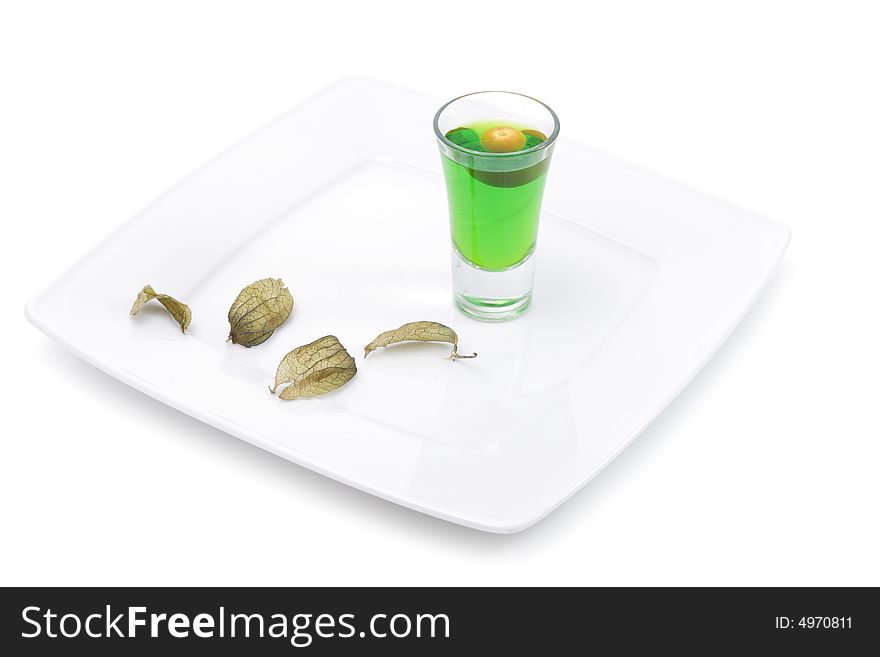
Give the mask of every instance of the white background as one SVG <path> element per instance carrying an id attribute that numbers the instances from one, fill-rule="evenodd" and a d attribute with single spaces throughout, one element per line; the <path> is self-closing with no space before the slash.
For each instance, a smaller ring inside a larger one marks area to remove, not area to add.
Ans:
<path id="1" fill-rule="evenodd" d="M 0 533 L 0 584 L 613 584 L 880 584 L 880 422 L 880 21 L 868 2 L 607 3 L 495 2 L 166 2 L 25 2 L 0 4 L 0 219 L 2 226 Z M 128 388 L 67 353 L 25 322 L 22 306 L 102 237 L 207 158 L 344 74 L 373 76 L 446 98 L 483 87 L 521 90 L 547 101 L 563 117 L 564 137 L 592 145 L 789 224 L 794 238 L 777 275 L 748 317 L 698 378 L 627 451 L 569 502 L 529 531 L 511 536 L 488 535 L 438 521 L 345 487 L 251 447 Z"/>

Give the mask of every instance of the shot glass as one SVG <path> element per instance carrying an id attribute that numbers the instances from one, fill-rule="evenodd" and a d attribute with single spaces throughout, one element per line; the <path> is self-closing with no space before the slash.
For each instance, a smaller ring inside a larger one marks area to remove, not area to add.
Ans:
<path id="1" fill-rule="evenodd" d="M 469 316 L 485 321 L 501 321 L 518 317 L 531 303 L 535 266 L 535 253 L 543 194 L 553 148 L 559 132 L 559 121 L 553 109 L 536 99 L 513 92 L 485 91 L 461 96 L 443 105 L 435 115 L 434 128 L 441 155 L 447 191 L 452 243 L 452 278 L 455 303 Z"/>

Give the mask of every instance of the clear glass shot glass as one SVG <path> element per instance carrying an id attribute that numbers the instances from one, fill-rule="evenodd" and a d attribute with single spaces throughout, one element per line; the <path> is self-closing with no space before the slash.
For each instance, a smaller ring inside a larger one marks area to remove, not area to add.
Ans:
<path id="1" fill-rule="evenodd" d="M 535 267 L 535 252 L 543 194 L 553 148 L 559 132 L 559 121 L 553 109 L 536 99 L 512 92 L 484 91 L 461 96 L 443 105 L 435 115 L 434 128 L 441 155 L 447 191 L 452 239 L 452 278 L 455 303 L 468 315 L 480 320 L 497 321 L 512 319 L 524 311 L 531 301 Z"/>

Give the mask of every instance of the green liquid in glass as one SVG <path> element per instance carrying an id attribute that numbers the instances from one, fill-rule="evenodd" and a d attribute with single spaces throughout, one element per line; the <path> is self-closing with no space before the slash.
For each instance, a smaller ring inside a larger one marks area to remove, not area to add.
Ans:
<path id="1" fill-rule="evenodd" d="M 540 210 L 549 160 L 545 160 L 528 168 L 512 171 L 484 171 L 469 167 L 442 156 L 450 211 L 452 239 L 456 249 L 464 258 L 482 269 L 501 270 L 513 267 L 529 256 L 535 247 Z M 510 123 L 483 121 L 446 132 L 447 139 L 465 148 L 485 152 L 479 137 L 491 127 Z M 523 151 L 539 144 L 544 140 L 534 135 L 527 135 Z M 522 130 L 527 129 L 520 126 L 510 126 Z"/>

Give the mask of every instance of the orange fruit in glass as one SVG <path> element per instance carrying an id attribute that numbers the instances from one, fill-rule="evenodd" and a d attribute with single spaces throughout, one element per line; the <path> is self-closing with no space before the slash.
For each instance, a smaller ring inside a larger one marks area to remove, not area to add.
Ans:
<path id="1" fill-rule="evenodd" d="M 524 149 L 526 138 L 522 131 L 516 129 L 508 126 L 498 126 L 486 130 L 480 138 L 480 142 L 484 149 L 489 152 L 500 153 L 513 152 Z"/>

